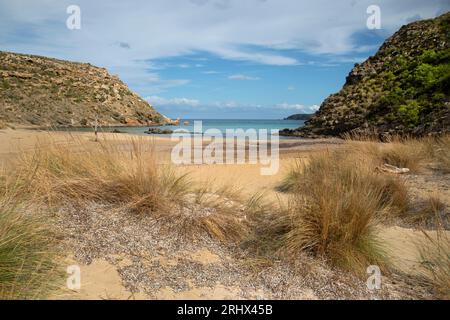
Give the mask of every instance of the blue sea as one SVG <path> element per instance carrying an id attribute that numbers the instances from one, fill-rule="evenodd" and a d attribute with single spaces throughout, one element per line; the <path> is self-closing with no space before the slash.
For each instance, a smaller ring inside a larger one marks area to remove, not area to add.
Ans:
<path id="1" fill-rule="evenodd" d="M 304 121 L 288 120 L 243 120 L 221 119 L 207 119 L 203 120 L 199 119 L 200 120 L 181 120 L 179 126 L 163 126 L 157 127 L 163 129 L 172 129 L 170 130 L 182 129 L 186 130 L 192 133 L 194 132 L 194 121 L 202 121 L 202 132 L 212 128 L 221 130 L 224 134 L 226 129 L 245 129 L 243 130 L 252 129 L 258 130 L 261 129 L 266 129 L 270 132 L 271 129 L 276 129 L 281 130 L 286 128 L 293 129 L 300 127 L 304 125 Z M 182 123 L 186 121 L 190 123 L 186 125 Z"/>
<path id="2" fill-rule="evenodd" d="M 182 119 L 179 126 L 157 126 L 151 128 L 169 129 L 173 131 L 180 129 L 186 130 L 192 134 L 194 131 L 194 121 L 202 121 L 202 133 L 209 129 L 219 129 L 225 134 L 226 129 L 241 129 L 245 130 L 250 129 L 254 129 L 258 131 L 260 129 L 267 129 L 270 134 L 270 129 L 276 129 L 281 130 L 286 128 L 291 129 L 302 127 L 304 125 L 304 121 L 300 120 L 246 120 L 224 119 Z M 150 127 L 146 126 L 147 127 L 116 127 L 100 128 L 99 131 L 110 131 L 116 129 L 126 133 L 138 135 L 148 135 L 144 132 Z M 80 131 L 93 131 L 89 128 L 74 129 Z M 280 139 L 285 139 L 289 137 L 280 137 Z M 188 122 L 188 125 L 183 123 Z"/>

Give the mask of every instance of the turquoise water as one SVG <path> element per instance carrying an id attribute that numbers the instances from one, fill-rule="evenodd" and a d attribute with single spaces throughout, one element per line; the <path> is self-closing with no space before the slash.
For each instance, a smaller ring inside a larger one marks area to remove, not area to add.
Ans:
<path id="1" fill-rule="evenodd" d="M 243 130 L 252 129 L 258 130 L 261 129 L 266 129 L 270 132 L 271 129 L 276 129 L 281 130 L 285 128 L 294 129 L 303 126 L 304 121 L 290 120 L 238 120 L 216 119 L 206 119 L 208 120 L 181 120 L 179 126 L 163 126 L 157 127 L 163 129 L 172 129 L 170 130 L 182 129 L 186 130 L 191 133 L 194 132 L 194 121 L 202 121 L 202 133 L 209 129 L 220 129 L 224 134 L 226 129 L 245 129 Z M 189 122 L 188 126 L 183 124 L 184 121 L 188 121 Z"/>
<path id="2" fill-rule="evenodd" d="M 188 119 L 190 120 L 181 120 L 179 126 L 158 126 L 155 128 L 168 129 L 174 131 L 178 129 L 183 129 L 194 133 L 194 121 L 202 121 L 202 133 L 209 129 L 219 129 L 225 134 L 226 129 L 244 129 L 242 130 L 253 129 L 257 130 L 262 129 L 267 129 L 270 134 L 270 129 L 276 129 L 281 130 L 286 128 L 293 129 L 301 127 L 304 125 L 304 121 L 300 120 L 241 120 L 219 119 L 214 119 L 194 120 Z M 144 133 L 148 128 L 148 126 L 144 127 L 110 127 L 101 129 L 98 131 L 110 131 L 114 129 L 120 130 L 122 132 L 139 135 L 148 135 Z M 89 128 L 80 128 L 74 130 L 81 131 L 93 131 Z M 185 125 L 185 121 L 189 121 L 189 124 Z M 280 137 L 280 139 L 285 139 L 289 137 Z"/>

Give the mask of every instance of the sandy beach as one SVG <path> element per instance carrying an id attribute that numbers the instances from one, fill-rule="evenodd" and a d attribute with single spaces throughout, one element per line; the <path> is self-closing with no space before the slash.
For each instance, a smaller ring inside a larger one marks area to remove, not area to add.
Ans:
<path id="1" fill-rule="evenodd" d="M 419 289 L 414 291 L 388 277 L 385 288 L 377 292 L 367 291 L 363 282 L 346 275 L 337 275 L 335 271 L 307 257 L 295 268 L 306 269 L 314 267 L 322 270 L 322 274 L 316 274 L 310 278 L 292 274 L 283 262 L 272 264 L 253 274 L 249 270 L 260 267 L 248 265 L 244 267 L 237 248 L 205 239 L 193 242 L 161 236 L 159 229 L 152 224 L 144 224 L 133 216 L 93 203 L 81 211 L 69 204 L 60 210 L 64 224 L 59 224 L 68 239 L 65 244 L 67 261 L 64 265 L 79 265 L 82 273 L 82 286 L 80 290 L 72 291 L 65 289 L 53 294 L 51 298 L 86 299 L 279 299 L 365 298 L 415 298 L 426 297 L 427 293 Z M 284 195 L 277 191 L 277 187 L 295 163 L 303 160 L 312 153 L 341 147 L 345 142 L 337 139 L 280 141 L 280 168 L 277 174 L 270 176 L 260 175 L 260 165 L 245 164 L 221 165 L 200 165 L 174 166 L 179 173 L 188 173 L 190 178 L 197 184 L 213 186 L 217 188 L 225 186 L 236 188 L 244 197 L 259 193 L 266 199 L 272 201 L 283 199 Z M 98 148 L 92 133 L 68 132 L 52 132 L 8 129 L 0 131 L 0 160 L 2 166 L 8 167 L 9 161 L 20 152 L 31 152 L 38 142 L 50 138 L 56 143 L 67 144 L 75 138 L 88 148 Z M 380 231 L 381 237 L 389 249 L 389 256 L 396 268 L 407 274 L 421 273 L 421 259 L 416 243 L 425 236 L 421 231 L 402 225 L 386 225 Z M 407 177 L 407 183 L 413 188 L 414 196 L 419 197 L 436 190 L 436 184 L 446 204 L 450 207 L 450 185 L 446 177 L 426 175 Z M 170 153 L 175 143 L 166 137 L 138 137 L 151 145 L 160 165 L 170 164 Z M 125 146 L 129 143 L 130 135 L 101 133 L 98 139 Z M 336 276 L 337 282 L 327 281 Z M 323 290 L 317 291 L 319 285 L 324 285 Z M 434 231 L 429 231 L 430 236 L 435 236 Z"/>

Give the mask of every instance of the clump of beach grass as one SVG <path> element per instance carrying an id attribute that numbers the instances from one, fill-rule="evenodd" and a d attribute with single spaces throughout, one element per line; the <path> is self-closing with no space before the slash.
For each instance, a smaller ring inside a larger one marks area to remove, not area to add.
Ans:
<path id="1" fill-rule="evenodd" d="M 418 245 L 423 269 L 424 267 L 423 277 L 428 283 L 436 298 L 447 300 L 450 300 L 450 237 L 448 232 L 441 227 L 438 226 L 436 236 L 430 236 L 427 232 L 423 231 L 426 240 Z"/>
<path id="2" fill-rule="evenodd" d="M 399 176 L 381 173 L 376 170 L 378 162 L 369 156 L 364 148 L 363 150 L 352 144 L 339 150 L 328 151 L 312 155 L 305 161 L 297 162 L 277 189 L 293 194 L 307 194 L 311 190 L 316 190 L 317 194 L 321 194 L 320 190 L 323 185 L 329 185 L 330 181 L 340 182 L 335 187 L 343 187 L 341 189 L 356 192 L 358 184 L 364 184 L 381 192 L 378 201 L 382 206 L 390 209 L 384 211 L 388 218 L 405 215 L 410 206 L 407 189 L 404 181 Z"/>
<path id="3" fill-rule="evenodd" d="M 440 171 L 446 173 L 450 173 L 450 135 L 434 136 L 428 137 L 416 138 L 393 136 L 383 143 L 370 137 L 357 135 L 346 135 L 345 138 L 348 146 L 352 146 L 355 150 L 364 154 L 378 165 L 382 165 L 386 163 L 397 167 L 410 169 L 414 173 L 421 173 L 424 169 L 428 168 Z"/>
<path id="4" fill-rule="evenodd" d="M 401 168 L 408 168 L 414 173 L 418 173 L 425 169 L 435 169 L 445 172 L 448 166 L 449 136 L 416 139 L 394 138 L 384 144 L 362 137 L 348 137 L 345 145 L 340 149 L 315 153 L 304 161 L 297 163 L 278 187 L 279 191 L 288 193 L 289 204 L 283 208 L 277 208 L 264 211 L 256 220 L 260 226 L 255 228 L 254 237 L 266 251 L 288 252 L 288 256 L 295 257 L 295 253 L 304 251 L 323 257 L 333 265 L 361 273 L 371 264 L 386 266 L 387 262 L 385 251 L 377 233 L 378 226 L 398 218 L 408 220 L 411 206 L 405 182 L 401 175 L 386 173 L 376 169 L 384 164 L 388 164 Z M 424 210 L 417 218 L 429 220 L 430 216 L 442 209 L 442 203 L 436 199 L 430 199 Z"/>
<path id="5" fill-rule="evenodd" d="M 245 235 L 238 202 L 232 202 L 221 192 L 207 191 L 199 191 L 194 182 L 190 180 L 188 174 L 180 174 L 172 167 L 157 162 L 151 140 L 137 138 L 130 138 L 125 141 L 101 140 L 94 144 L 71 137 L 66 143 L 57 143 L 53 141 L 41 141 L 34 153 L 22 155 L 19 167 L 27 168 L 34 178 L 31 186 L 25 186 L 52 207 L 60 206 L 68 201 L 80 205 L 89 202 L 106 203 L 121 209 L 130 211 L 143 217 L 150 217 L 164 224 L 167 229 L 175 230 L 181 235 L 186 236 L 206 234 L 221 241 L 239 239 Z"/>
<path id="6" fill-rule="evenodd" d="M 396 214 L 403 210 L 405 198 L 403 186 L 399 181 L 391 177 L 386 178 L 376 173 L 370 162 L 359 154 L 350 154 L 344 150 L 334 150 L 312 155 L 307 161 L 293 172 L 295 179 L 291 178 L 290 195 L 289 205 L 282 212 L 280 216 L 273 220 L 278 226 L 272 229 L 276 230 L 279 248 L 292 254 L 301 251 L 306 251 L 318 256 L 325 257 L 333 265 L 360 273 L 364 272 L 368 265 L 375 264 L 384 266 L 386 262 L 384 250 L 378 238 L 376 229 L 377 225 L 389 216 L 391 210 L 395 210 Z"/>
<path id="7" fill-rule="evenodd" d="M 426 140 L 424 140 L 425 148 L 426 153 L 431 160 L 432 164 L 431 163 L 432 168 L 441 172 L 445 174 L 450 174 L 450 135 L 445 135 L 445 136 L 433 138 L 429 138 Z"/>
<path id="8" fill-rule="evenodd" d="M 68 142 L 60 143 L 51 140 L 39 142 L 33 153 L 23 154 L 18 165 L 19 170 L 33 172 L 33 179 L 28 187 L 52 205 L 61 203 L 68 200 L 80 203 L 87 201 L 93 201 L 125 205 L 130 209 L 138 213 L 150 212 L 165 208 L 176 201 L 186 190 L 187 181 L 184 176 L 177 176 L 169 169 L 165 170 L 157 165 L 150 145 L 146 145 L 137 139 L 132 139 L 126 144 L 103 141 L 95 146 L 71 137 Z"/>
<path id="9" fill-rule="evenodd" d="M 58 254 L 55 249 L 56 239 L 49 226 L 44 223 L 41 215 L 24 200 L 20 194 L 16 192 L 16 182 L 11 183 L 4 175 L 1 182 L 2 187 L 0 191 L 0 299 L 38 299 L 45 298 L 57 285 L 57 280 L 62 279 L 58 271 Z"/>
<path id="10" fill-rule="evenodd" d="M 240 196 L 238 190 L 229 186 L 220 188 L 217 188 L 208 185 L 198 188 L 193 188 L 191 192 L 186 196 L 181 208 L 170 213 L 165 216 L 168 221 L 167 226 L 173 229 L 177 229 L 179 234 L 189 238 L 194 238 L 203 232 L 212 238 L 224 242 L 233 242 L 237 243 L 244 239 L 249 234 L 249 225 L 246 216 L 252 209 L 251 205 Z"/>
<path id="11" fill-rule="evenodd" d="M 403 214 L 408 205 L 408 201 L 406 189 L 402 181 L 396 177 L 378 173 L 370 160 L 363 153 L 349 152 L 346 148 L 313 154 L 307 160 L 296 165 L 282 186 L 288 193 L 288 205 L 262 207 L 252 218 L 255 227 L 252 241 L 261 253 L 276 252 L 289 259 L 295 259 L 301 251 L 326 259 L 331 265 L 363 275 L 369 265 L 377 265 L 385 269 L 388 263 L 387 255 L 377 232 L 379 225 L 395 216 Z"/>
<path id="12" fill-rule="evenodd" d="M 441 199 L 441 198 L 435 195 L 427 197 L 422 203 L 417 204 L 420 206 L 416 211 L 411 213 L 408 218 L 408 222 L 415 226 L 420 227 L 429 227 L 434 225 L 436 221 L 439 221 L 445 229 L 449 228 L 447 221 L 450 221 L 450 217 L 445 217 L 446 213 L 445 211 L 446 207 L 445 203 Z"/>
<path id="13" fill-rule="evenodd" d="M 297 160 L 292 166 L 289 171 L 287 175 L 285 176 L 281 182 L 281 183 L 276 186 L 277 191 L 282 192 L 289 192 L 295 188 L 302 176 L 303 164 L 303 160 Z"/>

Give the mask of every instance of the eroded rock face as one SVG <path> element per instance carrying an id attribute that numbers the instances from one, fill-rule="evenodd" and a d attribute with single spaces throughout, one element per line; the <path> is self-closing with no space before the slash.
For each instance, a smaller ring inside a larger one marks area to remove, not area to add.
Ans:
<path id="1" fill-rule="evenodd" d="M 116 76 L 110 75 L 106 69 L 93 66 L 89 64 L 71 62 L 37 56 L 0 52 L 0 121 L 21 125 L 56 126 L 91 126 L 97 120 L 100 125 L 151 125 L 164 123 L 169 120 L 157 112 L 149 104 L 134 93 Z"/>
<path id="2" fill-rule="evenodd" d="M 359 133 L 376 135 L 405 134 L 417 136 L 450 132 L 450 12 L 437 18 L 416 22 L 404 26 L 384 43 L 376 54 L 360 64 L 356 64 L 347 77 L 345 85 L 340 92 L 330 95 L 322 104 L 319 110 L 303 129 L 287 130 L 283 134 L 308 137 L 327 136 L 338 136 L 348 133 Z"/>

